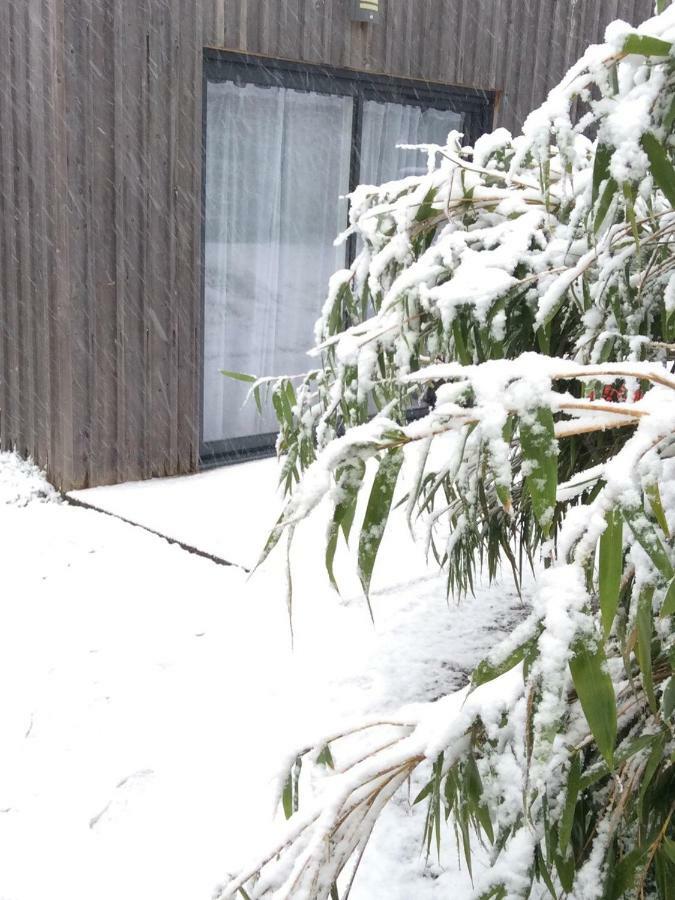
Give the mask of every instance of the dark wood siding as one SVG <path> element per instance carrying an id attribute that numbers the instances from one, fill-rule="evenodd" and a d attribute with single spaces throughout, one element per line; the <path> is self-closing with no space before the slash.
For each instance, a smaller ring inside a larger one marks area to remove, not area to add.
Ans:
<path id="1" fill-rule="evenodd" d="M 0 5 L 0 441 L 33 457 L 64 489 L 196 470 L 199 440 L 202 81 L 202 49 L 206 46 L 501 91 L 495 122 L 515 130 L 589 43 L 601 39 L 606 24 L 618 16 L 634 23 L 650 15 L 653 0 L 382 0 L 383 18 L 377 26 L 350 22 L 351 0 L 1 0 Z"/>

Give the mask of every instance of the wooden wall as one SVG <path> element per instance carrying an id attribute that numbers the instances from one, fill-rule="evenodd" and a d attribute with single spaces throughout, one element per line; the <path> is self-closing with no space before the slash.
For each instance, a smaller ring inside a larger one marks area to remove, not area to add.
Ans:
<path id="1" fill-rule="evenodd" d="M 59 487 L 70 488 L 195 470 L 198 460 L 199 307 L 201 176 L 201 16 L 195 0 L 1 0 L 0 15 L 0 436 L 3 446 L 34 457 Z"/>
<path id="2" fill-rule="evenodd" d="M 372 26 L 350 22 L 351 0 L 0 0 L 0 444 L 35 458 L 59 487 L 69 488 L 192 471 L 198 466 L 200 366 L 201 104 L 202 47 L 209 46 L 503 91 L 495 122 L 517 130 L 528 110 L 539 102 L 589 42 L 600 39 L 606 24 L 617 16 L 636 23 L 650 14 L 653 0 L 381 0 L 384 21 Z"/>

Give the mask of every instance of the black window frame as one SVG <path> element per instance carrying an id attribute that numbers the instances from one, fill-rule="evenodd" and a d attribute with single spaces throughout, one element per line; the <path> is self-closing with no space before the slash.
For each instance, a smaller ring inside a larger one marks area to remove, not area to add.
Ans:
<path id="1" fill-rule="evenodd" d="M 243 86 L 249 84 L 350 97 L 354 102 L 349 187 L 350 191 L 359 186 L 360 155 L 364 105 L 366 101 L 389 102 L 457 112 L 464 116 L 463 130 L 465 141 L 470 144 L 491 129 L 497 93 L 493 91 L 351 69 L 275 58 L 254 54 L 208 48 L 204 50 L 203 65 L 202 129 L 201 274 L 201 312 L 199 417 L 200 469 L 274 455 L 276 433 L 207 442 L 203 438 L 205 319 L 205 252 L 207 113 L 207 93 L 209 83 L 229 82 Z M 348 249 L 348 256 L 353 256 L 353 244 Z"/>

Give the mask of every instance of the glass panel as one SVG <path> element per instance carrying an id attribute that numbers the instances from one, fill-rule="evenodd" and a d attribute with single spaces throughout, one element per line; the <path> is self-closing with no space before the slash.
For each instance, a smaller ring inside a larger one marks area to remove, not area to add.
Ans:
<path id="1" fill-rule="evenodd" d="M 386 102 L 366 101 L 364 105 L 360 179 L 363 184 L 379 184 L 410 175 L 420 175 L 426 173 L 426 155 L 419 151 L 398 149 L 397 144 L 435 143 L 444 145 L 451 130 L 462 130 L 463 115 L 452 111 Z"/>
<path id="2" fill-rule="evenodd" d="M 208 84 L 206 173 L 204 442 L 212 442 L 277 431 L 275 417 L 270 411 L 260 418 L 253 402 L 242 408 L 248 387 L 221 376 L 220 369 L 263 375 L 300 374 L 311 366 L 305 351 L 312 345 L 312 329 L 326 294 L 329 275 L 345 265 L 345 247 L 334 248 L 334 237 L 347 226 L 347 202 L 337 199 L 348 192 L 353 112 L 352 98 L 226 82 Z"/>

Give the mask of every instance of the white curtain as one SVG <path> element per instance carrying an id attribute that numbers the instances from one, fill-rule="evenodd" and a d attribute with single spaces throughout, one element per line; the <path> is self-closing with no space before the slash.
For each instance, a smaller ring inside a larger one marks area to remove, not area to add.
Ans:
<path id="1" fill-rule="evenodd" d="M 360 181 L 365 184 L 378 184 L 410 175 L 420 175 L 426 172 L 426 155 L 419 151 L 397 149 L 397 144 L 435 143 L 445 145 L 450 130 L 462 128 L 463 116 L 452 111 L 420 107 L 389 102 L 366 101 L 364 105 L 361 150 Z"/>
<path id="2" fill-rule="evenodd" d="M 222 369 L 258 375 L 299 374 L 311 366 L 305 351 L 311 346 L 313 326 L 324 299 L 329 275 L 345 265 L 345 249 L 333 247 L 334 237 L 346 227 L 346 202 L 337 199 L 348 192 L 353 109 L 352 98 L 226 82 L 208 84 L 206 169 L 204 442 L 213 442 L 276 431 L 276 420 L 269 410 L 260 418 L 253 403 L 242 407 L 248 388 L 219 374 Z"/>

